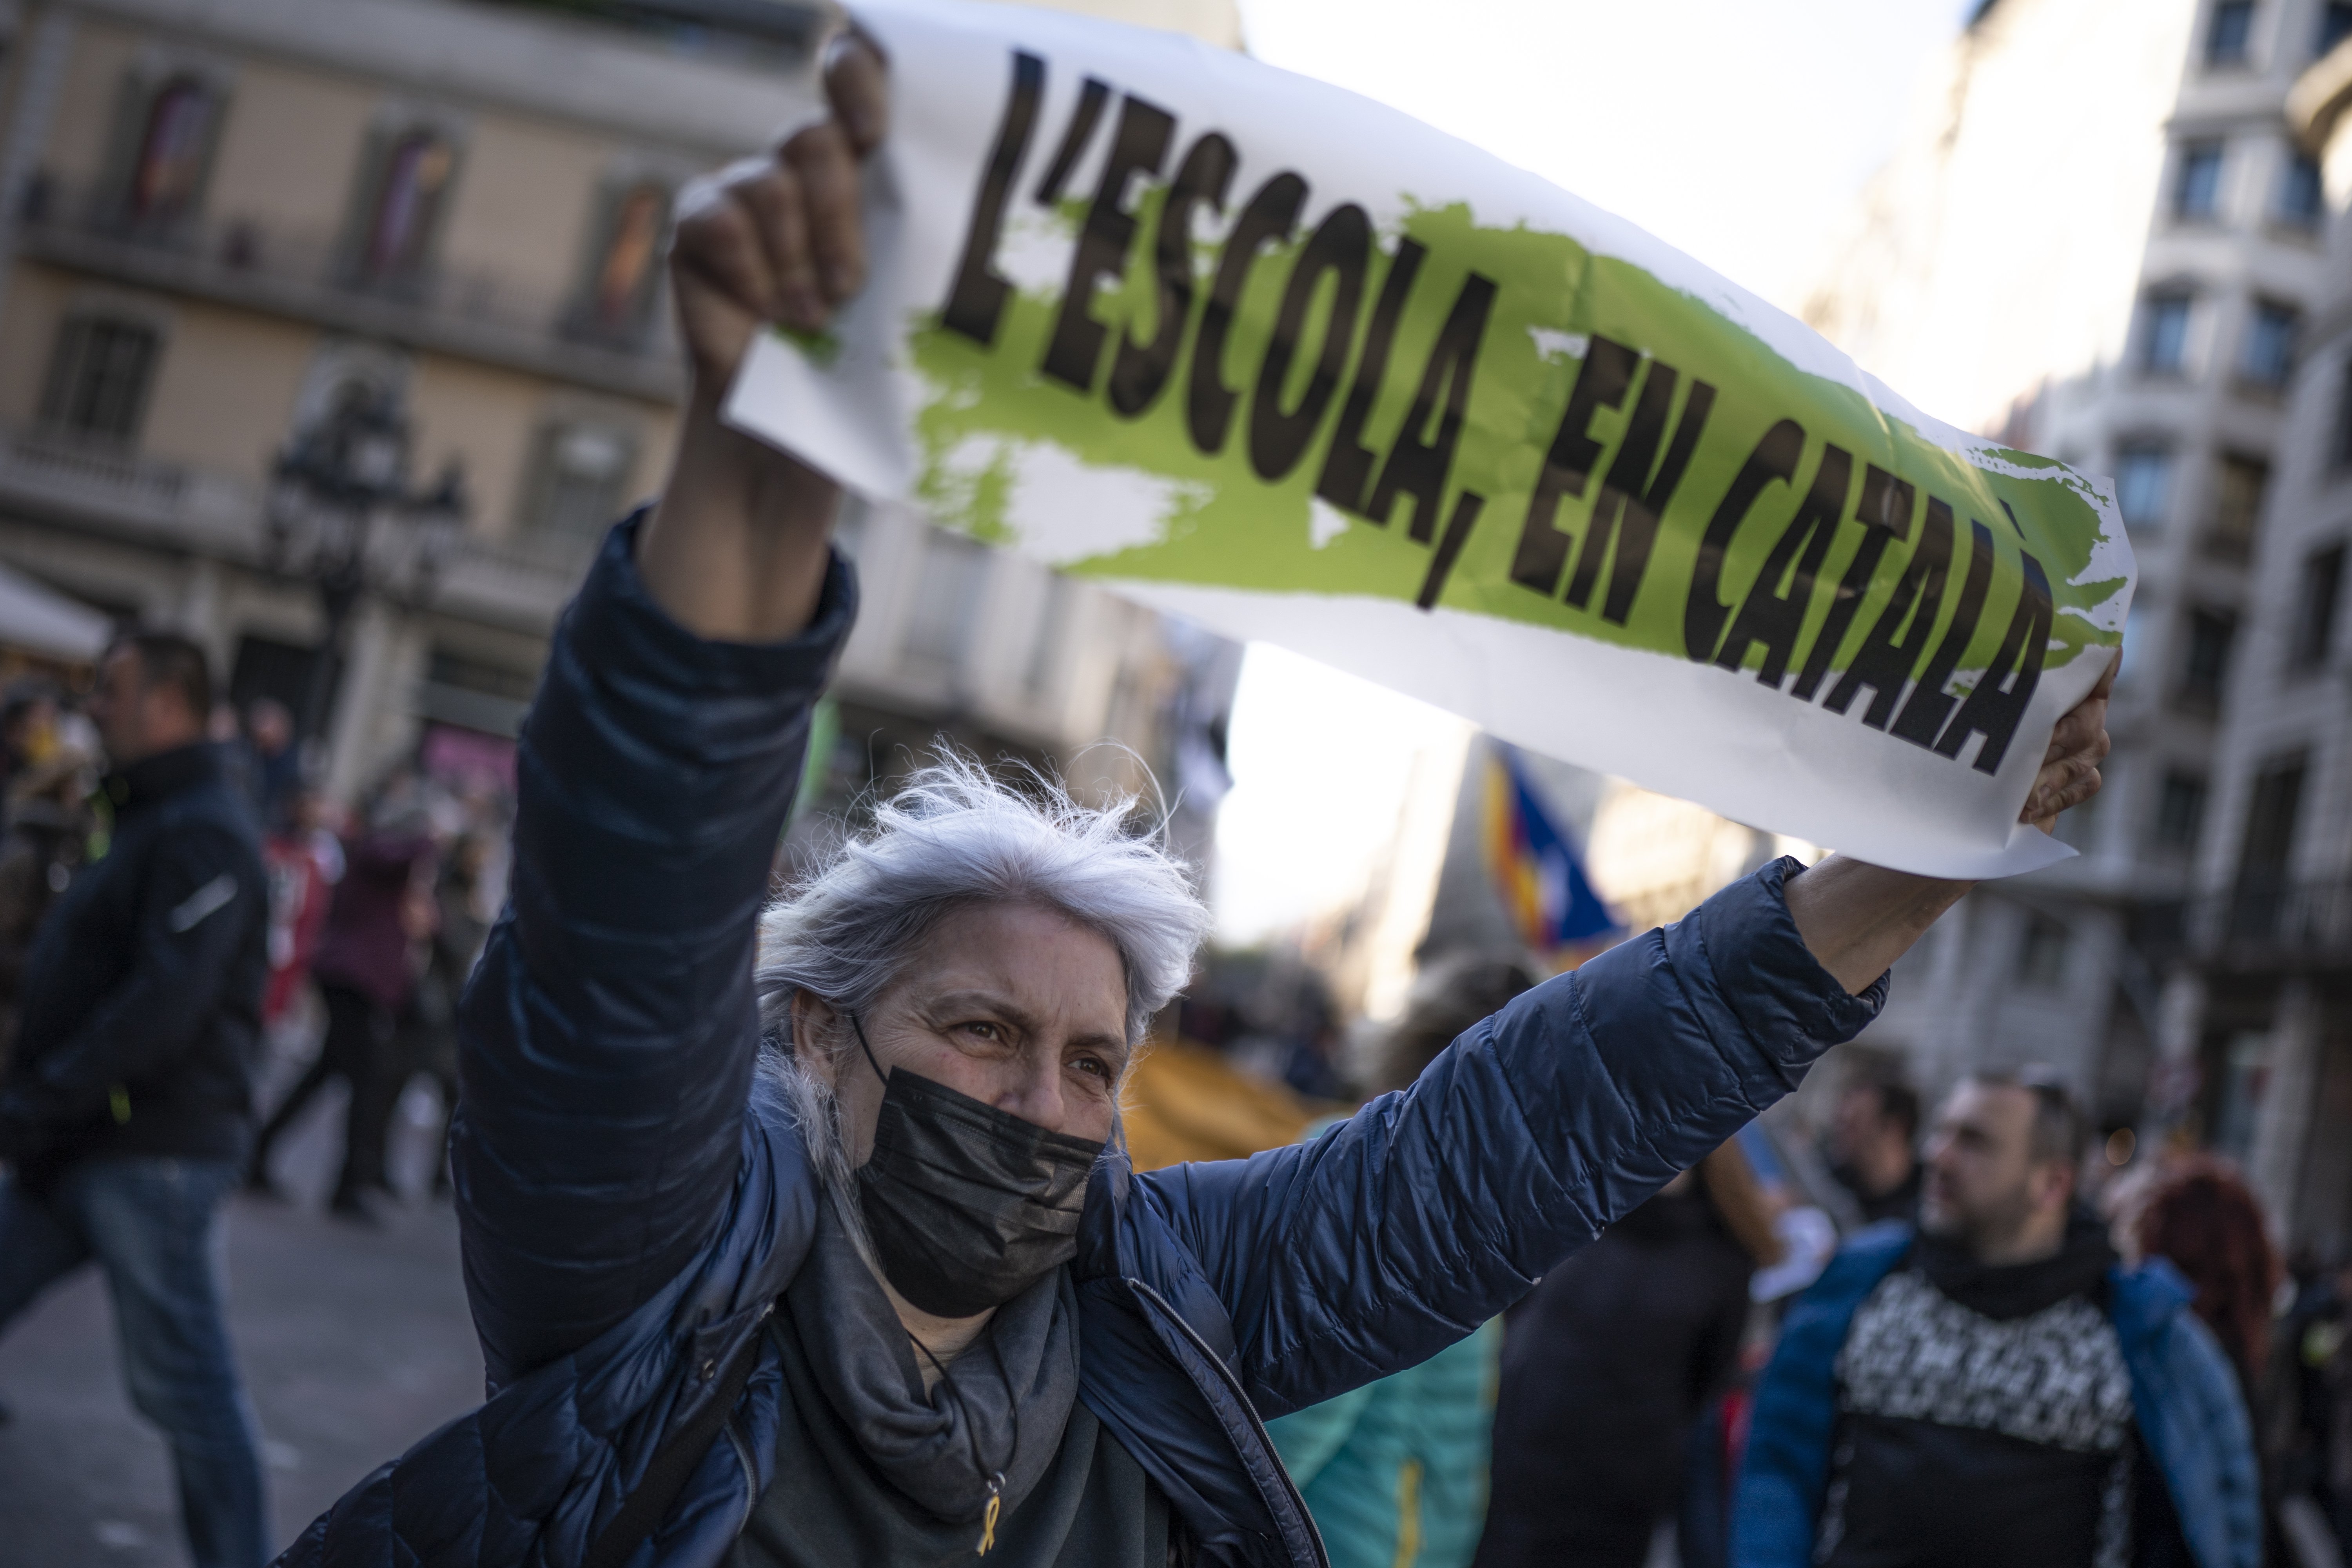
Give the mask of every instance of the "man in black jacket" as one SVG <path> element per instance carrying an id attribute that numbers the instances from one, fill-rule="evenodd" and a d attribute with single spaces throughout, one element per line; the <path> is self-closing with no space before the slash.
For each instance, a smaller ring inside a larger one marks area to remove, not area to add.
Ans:
<path id="1" fill-rule="evenodd" d="M 50 910 L 26 957 L 17 1048 L 0 1092 L 0 1153 L 14 1168 L 0 1183 L 0 1328 L 50 1285 L 93 1260 L 109 1279 L 132 1403 L 164 1432 L 173 1448 L 184 1522 L 197 1568 L 255 1568 L 265 1560 L 265 1522 L 253 1422 L 230 1354 L 215 1244 L 217 1208 L 241 1173 L 250 1132 L 249 1072 L 267 967 L 265 879 L 248 809 L 232 790 L 204 732 L 211 686 L 203 652 L 182 637 L 148 633 L 122 638 L 105 658 L 90 706 L 113 768 L 104 785 L 114 814 L 110 847 Z"/>

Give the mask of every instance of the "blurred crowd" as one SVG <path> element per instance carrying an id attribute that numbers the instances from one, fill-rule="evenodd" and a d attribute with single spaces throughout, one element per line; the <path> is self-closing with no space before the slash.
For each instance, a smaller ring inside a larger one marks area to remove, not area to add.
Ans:
<path id="1" fill-rule="evenodd" d="M 444 1139 L 456 1102 L 455 1004 L 504 896 L 511 792 L 488 773 L 452 780 L 405 763 L 391 770 L 348 809 L 321 788 L 287 706 L 268 697 L 211 710 L 207 742 L 259 836 L 268 889 L 268 980 L 261 1014 L 263 1055 L 254 1074 L 266 1116 L 245 1177 L 249 1191 L 286 1197 L 271 1166 L 282 1139 L 331 1083 L 345 1085 L 342 1165 L 328 1205 L 336 1216 L 373 1226 L 397 1198 L 385 1162 L 389 1129 L 412 1085 L 431 1094 Z M 86 863 L 104 855 L 111 819 L 98 733 L 78 700 L 57 687 L 33 679 L 0 697 L 0 1051 L 4 1072 L 26 956 L 45 914 Z M 429 1179 L 432 1196 L 447 1194 L 446 1158 Z"/>
<path id="2" fill-rule="evenodd" d="M 2100 1141 L 2063 1086 L 2030 1071 L 1968 1077 L 1935 1106 L 1885 1066 L 1850 1065 L 1814 1126 L 1786 1102 L 1615 1222 L 1496 1320 L 1422 1365 L 1268 1425 L 1339 1568 L 1494 1568 L 1564 1563 L 1629 1568 L 2000 1562 L 2317 1567 L 2352 1536 L 2352 1260 L 2279 1255 L 2260 1200 L 2228 1163 L 2203 1153 Z M 341 1169 L 325 1204 L 339 1219 L 376 1226 L 403 1198 L 387 1166 L 388 1132 L 404 1102 L 446 1134 L 457 1100 L 455 1004 L 504 896 L 510 795 L 499 780 L 395 768 L 346 811 L 319 788 L 285 708 L 268 700 L 212 710 L 202 738 L 162 755 L 202 758 L 201 787 L 225 792 L 260 845 L 268 974 L 258 1022 L 260 1133 L 234 1172 L 250 1191 L 282 1197 L 284 1142 L 331 1085 L 344 1085 Z M 1407 1089 L 1453 1040 L 1486 1027 L 1541 978 L 1515 957 L 1467 955 L 1431 962 L 1396 1022 L 1349 1031 L 1311 969 L 1260 954 L 1213 959 L 1132 1076 L 1126 1131 L 1139 1166 L 1231 1156 L 1321 1136 L 1362 1100 Z M 21 685 L 0 702 L 0 1079 L 46 915 L 107 857 L 142 766 L 102 773 L 99 725 L 54 688 Z M 236 1436 L 181 1436 L 194 1531 L 204 1461 L 237 1447 Z M 39 1164 L 18 1153 L 18 1186 L 52 1209 L 64 1199 L 24 1178 Z M 446 1148 L 421 1185 L 446 1193 Z M 187 923 L 209 917 L 199 888 Z"/>
<path id="3" fill-rule="evenodd" d="M 2352 1259 L 2281 1258 L 2261 1201 L 2228 1161 L 2184 1148 L 2133 1149 L 2128 1131 L 2101 1142 L 2064 1087 L 2032 1070 L 1965 1079 L 1938 1107 L 1886 1064 L 1857 1057 L 1808 1123 L 1791 1102 L 1754 1124 L 1543 1279 L 1510 1311 L 1421 1367 L 1268 1425 L 1340 1568 L 1576 1563 L 1614 1568 L 1989 1562 L 1974 1520 L 2010 1515 L 2002 1562 L 2331 1565 L 2352 1533 Z M 1215 962 L 1176 1012 L 1176 1029 L 1137 1068 L 1128 1119 L 1139 1163 L 1230 1156 L 1320 1133 L 1362 1099 L 1406 1088 L 1448 1043 L 1538 982 L 1516 959 L 1458 957 L 1428 964 L 1402 1018 L 1348 1037 L 1312 978 L 1229 957 Z M 2027 1505 L 1985 1507 L 1989 1491 Z"/>

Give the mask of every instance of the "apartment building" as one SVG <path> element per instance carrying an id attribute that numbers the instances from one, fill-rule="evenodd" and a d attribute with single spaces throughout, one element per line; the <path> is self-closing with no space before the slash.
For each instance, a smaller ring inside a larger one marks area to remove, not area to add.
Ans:
<path id="1" fill-rule="evenodd" d="M 2324 172 L 2332 213 L 2325 273 L 2287 404 L 2271 495 L 2247 566 L 2249 615 L 2229 677 L 2227 715 L 2211 763 L 2212 822 L 2198 854 L 2195 884 L 2168 932 L 2176 943 L 2165 1078 L 2181 1113 L 2245 1163 L 2290 1238 L 2338 1256 L 2352 1243 L 2352 667 L 2344 629 L 2345 562 L 2352 531 L 2352 236 L 2344 215 L 2352 185 L 2352 22 L 2344 22 L 2329 49 L 2302 72 L 2285 103 L 2286 125 Z"/>
<path id="2" fill-rule="evenodd" d="M 1874 185 L 1849 239 L 1806 307 L 1808 318 L 1930 413 L 2114 479 L 2140 574 L 2110 726 L 2116 747 L 2101 799 L 2063 826 L 2080 858 L 1975 892 L 1901 965 L 1894 1002 L 1865 1039 L 1904 1058 L 1930 1091 L 1975 1064 L 2051 1063 L 2069 1074 L 2105 1121 L 2252 1148 L 2221 1068 L 2195 1066 L 2210 1054 L 2192 994 L 2173 978 L 2182 904 L 2199 886 L 2200 868 L 2236 830 L 2234 682 L 2284 606 L 2281 584 L 2254 564 L 2279 511 L 2269 493 L 2296 448 L 2290 401 L 2328 282 L 2322 169 L 2285 114 L 2296 79 L 2352 30 L 2352 6 L 2335 0 L 1989 0 L 1946 54 L 1897 158 Z"/>
<path id="3" fill-rule="evenodd" d="M 112 616 L 183 628 L 210 648 L 239 700 L 273 695 L 298 710 L 320 690 L 319 747 L 331 788 L 351 796 L 394 763 L 495 771 L 504 765 L 558 613 L 608 522 L 659 483 L 682 383 L 661 269 L 672 202 L 683 179 L 758 148 L 818 102 L 813 66 L 825 13 L 788 0 L 29 0 L 0 14 L 7 43 L 0 107 L 0 562 Z M 982 752 L 1072 763 L 1076 782 L 1136 783 L 1135 760 L 1100 739 L 1164 763 L 1171 704 L 1191 664 L 1153 615 L 897 513 L 855 509 L 842 537 L 861 565 L 866 606 L 837 684 L 839 747 L 824 773 L 838 799 L 948 734 Z M 340 647 L 323 652 L 334 594 L 310 547 L 353 523 L 293 492 L 283 456 L 356 406 L 373 411 L 365 458 L 421 505 L 374 509 L 364 591 L 348 595 Z M 1154 6 L 1093 5 L 1237 42 L 1230 0 L 1161 0 Z"/>

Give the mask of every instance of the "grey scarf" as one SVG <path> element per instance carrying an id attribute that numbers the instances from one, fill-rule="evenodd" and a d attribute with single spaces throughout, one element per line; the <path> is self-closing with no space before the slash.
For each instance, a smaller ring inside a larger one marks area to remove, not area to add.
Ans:
<path id="1" fill-rule="evenodd" d="M 998 1309 L 988 1327 L 926 1396 L 918 1353 L 877 1279 L 858 1253 L 831 1197 L 819 1202 L 817 1230 L 810 1254 L 783 1295 L 785 1313 L 825 1400 L 878 1472 L 901 1492 L 943 1523 L 978 1521 L 984 1512 L 992 1474 L 1003 1474 L 1003 1511 L 1009 1514 L 1035 1486 L 1057 1455 L 1076 1399 L 1078 1368 L 1075 1296 L 1066 1268 L 1059 1268 Z"/>

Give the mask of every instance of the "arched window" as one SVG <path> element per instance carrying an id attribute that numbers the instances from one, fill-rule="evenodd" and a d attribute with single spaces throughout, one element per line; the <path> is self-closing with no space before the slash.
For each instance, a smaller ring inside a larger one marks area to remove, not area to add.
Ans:
<path id="1" fill-rule="evenodd" d="M 641 324 L 653 291 L 654 260 L 668 216 L 669 193 L 660 185 L 647 184 L 630 188 L 614 206 L 597 274 L 593 308 L 596 325 L 607 331 L 626 331 Z"/>
<path id="2" fill-rule="evenodd" d="M 214 89 L 193 76 L 172 77 L 150 98 L 125 192 L 128 217 L 142 226 L 170 225 L 190 216 L 201 181 L 219 102 Z"/>
<path id="3" fill-rule="evenodd" d="M 359 258 L 361 275 L 369 281 L 401 281 L 415 277 L 426 264 L 429 245 L 455 171 L 456 151 L 445 134 L 428 127 L 403 132 L 391 140 L 383 153 Z"/>

